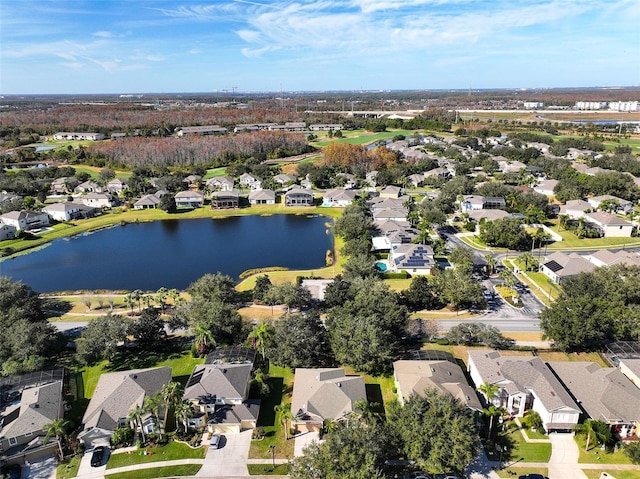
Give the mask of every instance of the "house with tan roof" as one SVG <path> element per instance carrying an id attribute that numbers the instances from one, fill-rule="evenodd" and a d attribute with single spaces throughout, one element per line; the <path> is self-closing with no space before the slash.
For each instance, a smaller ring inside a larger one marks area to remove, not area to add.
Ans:
<path id="1" fill-rule="evenodd" d="M 50 225 L 49 216 L 46 212 L 39 212 L 22 210 L 20 211 L 13 211 L 0 215 L 0 223 L 3 224 L 14 227 L 18 231 L 26 231 L 44 227 Z"/>
<path id="2" fill-rule="evenodd" d="M 95 390 L 83 417 L 83 431 L 78 435 L 78 439 L 86 445 L 87 449 L 99 445 L 108 445 L 113 432 L 119 427 L 130 425 L 129 414 L 136 406 L 143 407 L 145 398 L 154 396 L 162 390 L 163 386 L 169 383 L 172 377 L 172 370 L 169 366 L 160 368 L 141 369 L 102 374 L 99 379 Z M 162 419 L 163 413 L 160 418 L 155 418 L 150 414 L 146 414 L 142 419 L 142 428 L 145 433 L 151 433 L 156 431 L 156 422 Z"/>
<path id="3" fill-rule="evenodd" d="M 633 226 L 631 223 L 619 217 L 603 211 L 597 211 L 595 212 L 585 214 L 585 220 L 594 225 L 601 231 L 604 237 L 631 237 Z"/>
<path id="4" fill-rule="evenodd" d="M 324 193 L 322 207 L 345 207 L 353 202 L 356 197 L 357 193 L 355 190 L 345 189 L 335 189 L 329 190 Z"/>
<path id="5" fill-rule="evenodd" d="M 560 432 L 572 430 L 578 422 L 581 410 L 546 364 L 539 357 L 527 356 L 502 356 L 497 350 L 470 350 L 468 358 L 468 370 L 472 379 L 477 387 L 485 382 L 500 387 L 495 398 L 486 398 L 496 406 L 504 407 L 510 415 L 521 417 L 530 409 L 538 413 L 547 432 L 556 431 Z"/>
<path id="6" fill-rule="evenodd" d="M 389 185 L 383 189 L 380 193 L 380 197 L 383 198 L 399 198 L 403 193 L 403 189 L 400 187 L 392 185 Z"/>
<path id="7" fill-rule="evenodd" d="M 640 390 L 617 368 L 612 367 L 604 368 L 593 362 L 578 362 L 564 361 L 562 362 L 548 362 L 549 366 L 569 392 L 576 400 L 586 415 L 593 419 L 605 422 L 614 428 L 623 439 L 632 438 L 637 438 L 640 426 Z"/>
<path id="8" fill-rule="evenodd" d="M 554 196 L 554 187 L 558 184 L 559 180 L 549 179 L 545 179 L 540 181 L 532 188 L 536 192 L 548 196 Z"/>
<path id="9" fill-rule="evenodd" d="M 240 196 L 240 192 L 236 189 L 225 191 L 216 191 L 211 194 L 211 209 L 232 209 L 239 208 Z"/>
<path id="10" fill-rule="evenodd" d="M 547 256 L 544 261 L 540 266 L 540 271 L 550 278 L 555 284 L 561 284 L 566 278 L 577 275 L 584 272 L 590 272 L 596 269 L 596 266 L 589 261 L 584 257 L 575 253 L 568 254 L 561 252 L 556 252 Z"/>
<path id="11" fill-rule="evenodd" d="M 429 389 L 436 389 L 455 398 L 472 410 L 481 411 L 482 407 L 476 392 L 468 383 L 462 370 L 455 362 L 446 360 L 401 360 L 393 362 L 394 376 L 394 381 L 401 405 L 413 394 L 424 397 L 425 391 Z"/>
<path id="12" fill-rule="evenodd" d="M 629 358 L 619 359 L 619 367 L 621 372 L 628 378 L 632 381 L 637 388 L 640 388 L 640 359 Z"/>
<path id="13" fill-rule="evenodd" d="M 298 432 L 305 432 L 318 431 L 322 428 L 324 420 L 341 420 L 353 412 L 354 404 L 360 400 L 366 400 L 366 391 L 363 378 L 359 376 L 346 376 L 343 368 L 321 368 L 317 369 L 297 368 L 295 374 L 291 410 L 293 416 L 292 427 Z"/>
<path id="14" fill-rule="evenodd" d="M 603 250 L 599 250 L 591 254 L 585 256 L 585 258 L 598 267 L 607 267 L 619 264 L 624 264 L 630 266 L 640 266 L 640 254 L 630 251 L 621 250 L 615 251 L 604 249 Z"/>
<path id="15" fill-rule="evenodd" d="M 560 214 L 568 215 L 572 219 L 579 219 L 584 217 L 586 213 L 592 211 L 592 206 L 587 202 L 583 200 L 570 200 L 560 207 Z"/>
<path id="16" fill-rule="evenodd" d="M 204 203 L 204 194 L 198 191 L 192 191 L 189 190 L 185 191 L 181 191 L 177 193 L 174 198 L 175 199 L 176 207 L 181 208 L 179 207 L 195 208 L 202 207 Z"/>
<path id="17" fill-rule="evenodd" d="M 249 204 L 275 204 L 276 200 L 276 193 L 272 190 L 262 189 L 260 190 L 254 190 L 249 193 Z"/>
<path id="18" fill-rule="evenodd" d="M 233 178 L 226 176 L 217 176 L 209 179 L 205 182 L 206 186 L 211 190 L 230 191 L 234 189 L 234 182 Z"/>

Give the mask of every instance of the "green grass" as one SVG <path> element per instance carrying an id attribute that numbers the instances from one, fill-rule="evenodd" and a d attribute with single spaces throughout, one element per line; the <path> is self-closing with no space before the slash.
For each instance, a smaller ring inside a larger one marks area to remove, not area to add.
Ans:
<path id="1" fill-rule="evenodd" d="M 506 467 L 508 468 L 494 470 L 499 477 L 513 479 L 518 477 L 522 475 L 531 474 L 541 474 L 545 477 L 548 477 L 548 468 L 520 467 Z"/>
<path id="2" fill-rule="evenodd" d="M 582 434 L 576 434 L 575 439 L 580 452 L 578 463 L 596 464 L 594 463 L 609 464 L 633 464 L 630 460 L 624 453 L 622 448 L 615 452 L 609 452 L 601 450 L 599 446 L 595 446 L 592 438 L 590 447 L 588 451 L 585 451 L 586 435 Z"/>
<path id="3" fill-rule="evenodd" d="M 584 473 L 588 479 L 599 479 L 602 473 L 605 472 L 616 479 L 640 479 L 640 470 L 608 470 L 605 468 L 601 469 L 583 469 Z"/>
<path id="4" fill-rule="evenodd" d="M 220 167 L 216 168 L 208 169 L 206 173 L 202 179 L 205 181 L 213 177 L 220 176 L 225 176 L 226 174 L 226 167 Z"/>
<path id="5" fill-rule="evenodd" d="M 544 463 L 548 462 L 551 455 L 552 448 L 550 443 L 527 443 L 524 439 L 516 424 L 509 425 L 507 431 L 502 437 L 501 443 L 510 445 L 510 450 L 508 455 L 503 455 L 504 460 L 524 462 L 540 462 Z M 491 456 L 490 459 L 494 460 L 498 460 L 497 454 L 490 448 L 485 448 L 487 454 Z"/>
<path id="6" fill-rule="evenodd" d="M 289 464 L 276 464 L 275 469 L 274 469 L 272 464 L 248 464 L 247 467 L 250 475 L 289 475 Z"/>
<path id="7" fill-rule="evenodd" d="M 169 466 L 153 468 L 140 469 L 133 471 L 112 474 L 108 475 L 109 479 L 152 479 L 162 477 L 170 477 L 174 476 L 178 477 L 183 476 L 194 476 L 199 471 L 202 466 L 200 465 L 180 465 L 176 466 Z"/>
<path id="8" fill-rule="evenodd" d="M 346 375 L 358 375 L 363 377 L 367 394 L 367 398 L 370 403 L 376 403 L 380 406 L 377 410 L 377 412 L 382 414 L 386 413 L 387 407 L 392 400 L 397 398 L 393 376 L 374 376 L 356 371 L 352 368 L 348 366 L 344 367 Z"/>
<path id="9" fill-rule="evenodd" d="M 111 455 L 107 464 L 107 470 L 115 468 L 140 464 L 183 459 L 203 459 L 205 455 L 205 447 L 192 448 L 185 444 L 177 442 L 171 441 L 165 446 L 148 447 L 139 450 L 131 454 L 121 453 Z M 151 455 L 144 455 L 143 451 L 151 452 Z"/>
<path id="10" fill-rule="evenodd" d="M 56 471 L 56 475 L 57 479 L 68 479 L 76 477 L 78 472 L 82 455 L 76 455 L 67 459 L 63 462 L 58 464 Z"/>

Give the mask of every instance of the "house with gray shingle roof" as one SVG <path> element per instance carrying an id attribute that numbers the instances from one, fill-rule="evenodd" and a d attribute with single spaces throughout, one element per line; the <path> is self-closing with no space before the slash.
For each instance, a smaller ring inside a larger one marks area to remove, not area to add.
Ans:
<path id="1" fill-rule="evenodd" d="M 8 393 L 0 411 L 0 459 L 5 460 L 15 459 L 28 460 L 31 454 L 48 454 L 42 450 L 45 433 L 44 427 L 53 421 L 63 417 L 63 380 L 56 380 L 43 384 L 34 384 Z M 54 454 L 57 449 L 56 443 L 52 440 L 45 447 L 49 449 L 49 454 Z"/>
<path id="2" fill-rule="evenodd" d="M 578 362 L 565 361 L 561 362 L 550 362 L 548 365 L 579 404 L 583 411 L 592 419 L 603 421 L 617 429 L 623 439 L 634 437 L 638 438 L 638 433 L 640 426 L 640 390 L 619 369 L 611 367 L 603 368 L 593 362 Z"/>
<path id="3" fill-rule="evenodd" d="M 179 209 L 180 207 L 197 208 L 202 207 L 204 203 L 204 194 L 198 191 L 181 191 L 175 194 L 175 199 L 176 205 Z"/>
<path id="4" fill-rule="evenodd" d="M 249 204 L 275 204 L 276 200 L 276 195 L 275 191 L 266 189 L 259 190 L 254 190 L 249 193 Z"/>
<path id="5" fill-rule="evenodd" d="M 418 244 L 409 243 L 407 244 L 393 244 L 390 250 L 389 258 L 389 262 L 392 271 L 397 272 L 405 271 L 412 275 L 428 275 L 433 274 L 436 264 L 433 250 L 430 246 Z"/>
<path id="6" fill-rule="evenodd" d="M 218 176 L 208 179 L 205 184 L 208 188 L 212 190 L 229 191 L 233 190 L 234 186 L 234 182 L 233 178 L 226 176 Z"/>
<path id="7" fill-rule="evenodd" d="M 343 189 L 332 189 L 324 193 L 322 207 L 345 207 L 353 202 L 356 197 L 357 193 L 355 190 Z"/>
<path id="8" fill-rule="evenodd" d="M 13 211 L 0 215 L 0 223 L 15 227 L 17 231 L 25 230 L 24 231 L 45 227 L 49 225 L 49 215 L 44 212 L 40 212 L 23 210 L 21 211 Z"/>
<path id="9" fill-rule="evenodd" d="M 584 257 L 575 253 L 566 254 L 562 252 L 556 252 L 547 256 L 544 261 L 540 266 L 540 271 L 550 278 L 555 284 L 560 284 L 566 278 L 577 275 L 584 272 L 591 272 L 597 267 Z"/>
<path id="10" fill-rule="evenodd" d="M 585 214 L 585 220 L 594 225 L 601 231 L 604 237 L 630 237 L 633 229 L 632 223 L 609 213 L 602 211 L 597 211 L 595 212 Z"/>
<path id="11" fill-rule="evenodd" d="M 239 208 L 240 197 L 240 193 L 238 189 L 233 189 L 228 191 L 219 191 L 211 193 L 211 209 L 232 209 Z"/>
<path id="12" fill-rule="evenodd" d="M 237 433 L 243 430 L 255 428 L 259 411 L 259 401 L 249 401 L 248 399 L 250 381 L 252 377 L 253 363 L 249 361 L 238 361 L 236 362 L 216 362 L 212 364 L 199 365 L 195 367 L 186 385 L 183 398 L 191 402 L 198 411 L 204 414 L 210 432 L 225 433 Z"/>
<path id="13" fill-rule="evenodd" d="M 635 384 L 637 388 L 640 388 L 640 359 L 628 358 L 621 358 L 619 361 L 619 367 L 621 372 Z"/>
<path id="14" fill-rule="evenodd" d="M 394 374 L 394 380 L 401 405 L 412 395 L 424 396 L 426 389 L 436 389 L 455 398 L 472 410 L 481 411 L 482 407 L 476 392 L 468 383 L 462 370 L 455 362 L 444 360 L 401 360 L 393 362 Z"/>
<path id="15" fill-rule="evenodd" d="M 298 432 L 319 431 L 325 419 L 340 420 L 352 413 L 354 404 L 360 400 L 366 400 L 366 391 L 363 378 L 359 376 L 346 376 L 343 368 L 320 368 L 316 369 L 298 368 L 295 371 L 294 385 L 291 406 L 291 411 L 293 416 L 292 427 Z"/>
<path id="16" fill-rule="evenodd" d="M 154 209 L 159 207 L 161 200 L 162 199 L 155 194 L 149 194 L 142 197 L 134 203 L 134 209 Z"/>
<path id="17" fill-rule="evenodd" d="M 83 418 L 83 431 L 78 435 L 78 439 L 88 447 L 108 443 L 116 428 L 129 425 L 129 413 L 137 406 L 143 407 L 145 398 L 153 396 L 162 390 L 163 386 L 171 381 L 173 370 L 169 367 L 160 367 L 158 368 L 132 370 L 103 374 L 99 378 L 97 385 Z M 155 419 L 148 415 L 143 418 L 143 428 L 146 434 L 155 430 Z"/>
<path id="18" fill-rule="evenodd" d="M 499 387 L 498 393 L 490 402 L 507 410 L 508 414 L 520 417 L 531 408 L 539 414 L 547 432 L 572 430 L 578 422 L 581 411 L 576 403 L 549 368 L 539 357 L 527 356 L 502 356 L 497 350 L 470 350 L 468 358 L 468 370 L 472 379 L 477 387 L 486 382 Z"/>

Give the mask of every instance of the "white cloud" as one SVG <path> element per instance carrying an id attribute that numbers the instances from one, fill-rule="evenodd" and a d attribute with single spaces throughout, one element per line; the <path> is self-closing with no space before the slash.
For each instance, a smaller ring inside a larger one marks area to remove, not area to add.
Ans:
<path id="1" fill-rule="evenodd" d="M 235 32 L 241 39 L 249 43 L 252 43 L 258 41 L 260 37 L 260 32 L 253 30 L 239 30 Z"/>

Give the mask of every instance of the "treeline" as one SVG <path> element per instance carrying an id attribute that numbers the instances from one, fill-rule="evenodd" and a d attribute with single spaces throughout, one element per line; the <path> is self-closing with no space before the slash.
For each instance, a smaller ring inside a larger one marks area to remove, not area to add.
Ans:
<path id="1" fill-rule="evenodd" d="M 304 134 L 299 133 L 262 131 L 263 132 L 218 136 L 192 136 L 185 138 L 170 137 L 166 138 L 145 138 L 133 137 L 111 142 L 96 142 L 87 148 L 87 163 L 102 166 L 108 165 L 115 168 L 134 168 L 138 166 L 189 166 L 198 165 L 210 167 L 225 166 L 240 160 L 251 158 L 261 161 L 271 158 L 277 158 L 296 155 L 311 151 Z"/>

